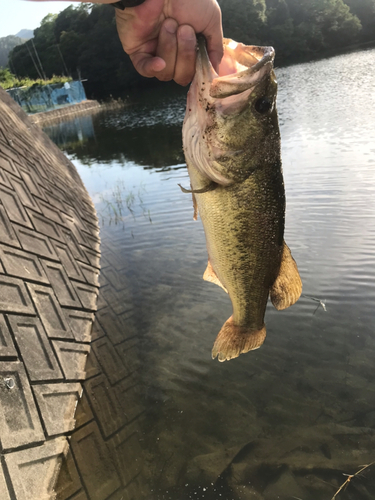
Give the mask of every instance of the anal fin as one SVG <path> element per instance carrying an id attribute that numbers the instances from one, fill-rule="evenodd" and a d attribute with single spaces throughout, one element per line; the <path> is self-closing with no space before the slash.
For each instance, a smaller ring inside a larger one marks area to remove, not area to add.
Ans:
<path id="1" fill-rule="evenodd" d="M 272 303 L 277 310 L 283 310 L 294 304 L 299 298 L 302 292 L 302 282 L 298 270 L 297 265 L 291 254 L 292 253 L 284 241 L 283 251 L 279 273 L 279 274 L 270 290 L 270 295 Z"/>
<path id="2" fill-rule="evenodd" d="M 214 270 L 210 261 L 209 259 L 208 262 L 207 267 L 204 273 L 203 278 L 204 280 L 215 284 L 219 286 L 227 293 L 228 293 L 227 289 L 224 286 L 219 279 Z"/>

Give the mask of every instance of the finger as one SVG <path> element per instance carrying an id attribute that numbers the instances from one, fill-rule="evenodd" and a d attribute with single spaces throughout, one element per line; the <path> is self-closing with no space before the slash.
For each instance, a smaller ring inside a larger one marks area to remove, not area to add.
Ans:
<path id="1" fill-rule="evenodd" d="M 221 12 L 219 8 L 218 8 L 213 17 L 209 25 L 203 32 L 206 38 L 207 42 L 207 48 L 208 54 L 214 69 L 218 72 L 220 62 L 223 56 L 223 34 L 221 16 Z"/>
<path id="2" fill-rule="evenodd" d="M 175 72 L 175 68 L 177 53 L 177 37 L 176 35 L 178 24 L 174 19 L 168 18 L 164 20 L 164 21 L 160 29 L 157 48 L 156 55 L 164 60 L 166 64 L 165 68 L 157 74 L 157 79 L 164 81 L 172 80 Z"/>
<path id="3" fill-rule="evenodd" d="M 135 68 L 138 73 L 145 77 L 151 78 L 156 76 L 157 77 L 159 73 L 163 71 L 166 66 L 165 62 L 162 58 L 154 56 L 148 53 L 139 52 L 129 55 Z"/>
<path id="4" fill-rule="evenodd" d="M 193 28 L 188 25 L 181 25 L 178 29 L 177 34 L 178 50 L 174 78 L 175 82 L 183 86 L 188 85 L 194 77 L 196 58 L 196 36 Z"/>

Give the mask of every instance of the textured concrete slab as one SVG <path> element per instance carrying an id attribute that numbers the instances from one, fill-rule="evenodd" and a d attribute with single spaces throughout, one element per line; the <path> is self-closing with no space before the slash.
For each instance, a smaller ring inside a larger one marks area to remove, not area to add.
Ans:
<path id="1" fill-rule="evenodd" d="M 83 240 L 78 242 L 82 244 L 82 245 L 94 250 L 98 252 L 100 251 L 100 239 L 87 233 L 86 232 L 84 238 L 81 239 Z"/>
<path id="2" fill-rule="evenodd" d="M 63 266 L 60 264 L 48 261 L 43 259 L 42 262 L 44 268 L 52 286 L 60 304 L 60 305 L 64 306 L 73 307 L 80 307 L 81 305 L 74 288 L 70 281 L 68 276 Z"/>
<path id="3" fill-rule="evenodd" d="M 60 467 L 64 486 L 57 491 L 65 499 L 85 500 L 86 496 L 71 454 L 67 456 L 68 443 L 65 436 L 73 430 L 75 423 L 74 412 L 82 391 L 79 381 L 85 379 L 85 364 L 89 347 L 91 324 L 96 307 L 97 289 L 88 283 L 98 272 L 97 262 L 100 255 L 96 238 L 93 249 L 86 240 L 86 233 L 95 238 L 98 232 L 93 206 L 75 168 L 39 129 L 33 125 L 12 99 L 0 88 L 0 432 L 0 500 L 55 500 L 54 488 Z M 86 425 L 93 417 L 85 395 L 82 405 L 85 411 L 78 414 L 80 426 Z M 82 303 L 75 290 L 77 282 L 89 288 Z M 89 365 L 93 377 L 101 371 L 97 362 Z M 88 280 L 81 269 L 80 263 L 86 264 L 85 272 L 94 269 Z"/>
<path id="4" fill-rule="evenodd" d="M 7 325 L 3 314 L 0 314 L 0 360 L 7 358 L 7 359 L 12 358 L 17 358 L 17 353 Z"/>
<path id="5" fill-rule="evenodd" d="M 30 193 L 28 188 L 25 184 L 23 180 L 8 173 L 8 179 L 10 180 L 11 186 L 17 193 L 19 199 L 24 207 L 28 207 L 37 212 L 41 212 L 37 202 Z"/>
<path id="6" fill-rule="evenodd" d="M 62 367 L 66 380 L 85 380 L 85 371 L 86 359 L 90 349 L 88 345 L 71 342 L 53 341 L 53 345 L 60 363 Z"/>
<path id="7" fill-rule="evenodd" d="M 31 172 L 27 169 L 20 166 L 18 170 L 21 176 L 27 187 L 29 193 L 38 198 L 44 200 L 45 198 L 43 194 L 42 190 L 40 186 L 40 181 L 38 178 L 38 174 L 34 171 Z"/>
<path id="8" fill-rule="evenodd" d="M 4 207 L 10 220 L 17 223 L 25 226 L 31 228 L 33 227 L 31 222 L 23 206 L 18 197 L 16 192 L 3 186 L 0 186 L 0 196 Z"/>
<path id="9" fill-rule="evenodd" d="M 102 373 L 102 370 L 100 366 L 96 356 L 92 348 L 87 358 L 85 370 L 86 370 L 86 381 L 91 378 L 96 376 Z"/>
<path id="10" fill-rule="evenodd" d="M 20 248 L 20 244 L 17 238 L 14 228 L 7 215 L 3 206 L 0 203 L 0 234 L 1 242 L 14 247 Z M 15 227 L 20 227 L 19 225 Z"/>
<path id="11" fill-rule="evenodd" d="M 87 396 L 85 392 L 83 392 L 78 404 L 77 409 L 75 414 L 76 426 L 75 428 L 78 429 L 93 420 L 94 416 L 90 407 Z"/>
<path id="12" fill-rule="evenodd" d="M 35 231 L 24 228 L 20 226 L 15 226 L 15 230 L 17 234 L 19 240 L 23 249 L 24 250 L 34 254 L 34 253 L 40 256 L 50 258 L 48 259 L 58 260 L 57 255 L 51 242 L 48 237 L 39 233 Z"/>
<path id="13" fill-rule="evenodd" d="M 32 381 L 53 380 L 58 380 L 63 379 L 63 375 L 60 369 L 56 358 L 46 334 L 43 326 L 39 318 L 35 317 L 13 316 L 8 316 L 8 320 L 15 337 L 27 370 L 29 376 Z"/>
<path id="14" fill-rule="evenodd" d="M 104 308 L 97 312 L 97 319 L 105 332 L 108 336 L 111 342 L 115 345 L 120 343 L 126 340 L 126 331 L 124 326 L 112 310 L 113 309 L 109 308 Z"/>
<path id="15" fill-rule="evenodd" d="M 95 353 L 104 372 L 108 378 L 111 384 L 114 384 L 125 378 L 129 374 L 116 350 L 111 343 L 107 337 L 106 337 L 93 342 L 92 347 Z"/>
<path id="16" fill-rule="evenodd" d="M 68 246 L 73 256 L 76 260 L 84 262 L 88 262 L 88 259 L 87 259 L 85 254 L 81 249 L 73 233 L 70 229 L 66 228 L 62 228 L 61 231 L 64 237 L 64 241 Z"/>
<path id="17" fill-rule="evenodd" d="M 61 500 L 88 500 L 88 498 L 85 492 L 81 490 L 81 491 L 75 494 L 71 497 L 69 497 L 69 499 L 65 497 L 65 498 L 60 496 L 59 494 L 58 499 Z M 124 498 L 123 500 L 125 500 Z"/>
<path id="18" fill-rule="evenodd" d="M 24 314 L 35 314 L 35 310 L 28 294 L 23 280 L 2 275 L 0 277 L 0 312 L 8 312 Z"/>
<path id="19" fill-rule="evenodd" d="M 86 281 L 81 271 L 80 266 L 76 263 L 70 250 L 67 244 L 60 242 L 54 242 L 54 246 L 61 262 L 63 265 L 69 278 L 85 282 Z"/>
<path id="20" fill-rule="evenodd" d="M 0 184 L 2 184 L 10 189 L 12 189 L 12 186 L 9 179 L 9 174 L 8 174 L 3 170 L 0 169 Z"/>
<path id="21" fill-rule="evenodd" d="M 119 489 L 121 485 L 120 479 L 112 460 L 110 451 L 102 439 L 98 427 L 94 422 L 89 424 L 75 432 L 71 439 L 71 447 L 77 464 L 80 475 L 89 494 L 91 500 L 105 500 Z M 89 455 L 91 460 L 86 460 Z"/>
<path id="22" fill-rule="evenodd" d="M 76 341 L 81 342 L 88 342 L 92 339 L 91 334 L 92 326 L 94 318 L 94 314 L 80 310 L 65 309 L 64 311 L 66 319 L 70 327 Z"/>
<path id="23" fill-rule="evenodd" d="M 11 449 L 30 444 L 44 441 L 44 434 L 41 426 L 28 379 L 23 366 L 21 362 L 2 362 L 0 365 L 0 398 L 1 402 L 0 411 L 0 439 L 2 449 Z"/>
<path id="24" fill-rule="evenodd" d="M 126 424 L 127 420 L 126 415 L 116 394 L 105 375 L 100 375 L 87 381 L 85 385 L 85 389 L 87 393 L 90 404 L 102 433 L 106 438 L 113 434 Z"/>
<path id="25" fill-rule="evenodd" d="M 87 284 L 75 283 L 75 289 L 84 308 L 89 310 L 96 311 L 96 305 L 98 294 L 98 289 L 95 287 Z"/>
<path id="26" fill-rule="evenodd" d="M 54 436 L 66 433 L 73 430 L 75 426 L 74 412 L 82 391 L 81 383 L 62 383 L 60 384 L 50 384 L 33 386 L 33 391 L 37 401 L 48 436 Z"/>
<path id="27" fill-rule="evenodd" d="M 8 247 L 4 245 L 0 245 L 0 257 L 6 274 L 42 283 L 50 283 L 37 257 L 26 252 L 16 249 Z"/>
<path id="28" fill-rule="evenodd" d="M 73 339 L 74 336 L 69 324 L 66 320 L 66 317 L 57 300 L 53 290 L 51 287 L 36 285 L 37 284 L 28 283 L 27 285 L 36 309 L 42 321 L 44 327 L 49 338 L 60 338 Z"/>
<path id="29" fill-rule="evenodd" d="M 111 439 L 109 440 L 108 445 L 112 452 L 116 465 L 117 469 L 124 485 L 129 485 L 135 480 L 142 470 L 143 464 L 141 459 L 142 453 L 139 442 L 139 428 L 135 423 L 124 428 Z"/>
<path id="30" fill-rule="evenodd" d="M 5 211 L 4 207 L 0 205 L 0 236 L 2 242 L 14 246 L 19 247 L 20 245 L 18 241 L 14 230 Z"/>
<path id="31" fill-rule="evenodd" d="M 95 319 L 93 323 L 91 334 L 92 341 L 96 340 L 106 335 L 103 329 L 97 319 Z M 100 300 L 101 295 L 99 293 L 99 298 Z M 99 304 L 99 300 L 98 299 L 98 302 Z"/>
<path id="32" fill-rule="evenodd" d="M 3 469 L 0 463 L 0 498 L 3 500 L 10 500 L 10 498 L 9 489 L 8 489 L 4 475 Z"/>
<path id="33" fill-rule="evenodd" d="M 101 265 L 101 255 L 93 250 L 86 247 L 81 246 L 81 250 L 85 253 L 88 259 L 90 264 L 98 269 L 100 269 Z"/>
<path id="34" fill-rule="evenodd" d="M 66 456 L 63 457 L 62 463 L 57 482 L 55 486 L 55 492 L 57 497 L 61 500 L 71 499 L 74 494 L 73 498 L 77 498 L 75 495 L 81 491 L 82 493 L 82 484 L 70 450 L 69 450 Z"/>
<path id="35" fill-rule="evenodd" d="M 80 267 L 83 274 L 87 282 L 94 286 L 99 287 L 99 275 L 100 273 L 98 269 L 90 265 L 82 263 L 80 263 Z"/>
<path id="36" fill-rule="evenodd" d="M 126 289 L 126 281 L 122 275 L 112 267 L 110 267 L 105 270 L 102 273 L 107 281 L 109 282 L 116 291 L 122 291 L 125 287 Z"/>
<path id="37" fill-rule="evenodd" d="M 62 461 L 68 450 L 68 443 L 66 438 L 60 438 L 47 442 L 40 446 L 8 454 L 4 456 L 6 466 L 9 471 L 12 480 L 12 484 L 17 500 L 52 500 L 55 498 L 54 487 L 61 467 Z"/>
<path id="38" fill-rule="evenodd" d="M 64 224 L 64 220 L 63 217 L 60 212 L 51 206 L 50 204 L 40 200 L 39 202 L 39 206 L 41 210 L 45 217 L 59 224 Z"/>
<path id="39" fill-rule="evenodd" d="M 12 161 L 12 156 L 13 158 L 15 157 L 12 151 L 3 144 L 0 147 L 0 167 L 6 171 L 10 173 L 16 173 L 16 171 L 14 165 Z"/>
<path id="40" fill-rule="evenodd" d="M 109 304 L 114 313 L 118 316 L 122 315 L 131 308 L 132 300 L 131 302 L 131 297 L 127 297 L 126 290 L 122 290 L 120 294 L 111 287 L 105 286 L 101 292 L 103 299 Z M 128 293 L 130 294 L 130 290 Z"/>
<path id="41" fill-rule="evenodd" d="M 60 229 L 55 223 L 44 216 L 36 213 L 28 209 L 28 213 L 33 225 L 38 232 L 50 238 L 55 239 L 59 241 L 63 241 L 63 237 L 61 233 Z"/>

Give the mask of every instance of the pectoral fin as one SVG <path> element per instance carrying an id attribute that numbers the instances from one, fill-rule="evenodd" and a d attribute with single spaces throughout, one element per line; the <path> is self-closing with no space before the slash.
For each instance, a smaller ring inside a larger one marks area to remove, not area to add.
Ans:
<path id="1" fill-rule="evenodd" d="M 291 254 L 292 253 L 284 241 L 284 245 L 279 274 L 270 290 L 270 295 L 272 303 L 277 310 L 282 310 L 294 304 L 299 298 L 302 292 L 302 282 L 298 270 L 297 265 Z"/>
<path id="2" fill-rule="evenodd" d="M 207 268 L 206 269 L 202 278 L 206 281 L 216 284 L 222 288 L 227 294 L 228 292 L 226 288 L 225 288 L 217 276 L 211 264 L 210 260 L 208 260 Z"/>
<path id="3" fill-rule="evenodd" d="M 211 181 L 211 182 L 204 187 L 203 187 L 199 189 L 193 189 L 189 190 L 185 188 L 180 184 L 178 184 L 178 185 L 183 193 L 203 194 L 214 190 L 218 187 L 218 184 L 214 182 Z"/>

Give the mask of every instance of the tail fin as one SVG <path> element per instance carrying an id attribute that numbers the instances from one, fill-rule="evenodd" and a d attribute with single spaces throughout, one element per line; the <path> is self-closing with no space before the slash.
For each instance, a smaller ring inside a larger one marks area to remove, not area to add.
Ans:
<path id="1" fill-rule="evenodd" d="M 231 316 L 222 327 L 215 341 L 212 352 L 212 358 L 214 359 L 218 356 L 218 360 L 222 362 L 228 360 L 238 357 L 242 353 L 259 348 L 264 342 L 266 335 L 266 328 L 264 324 L 260 330 L 256 330 L 242 326 L 238 326 L 233 323 L 233 317 Z"/>

